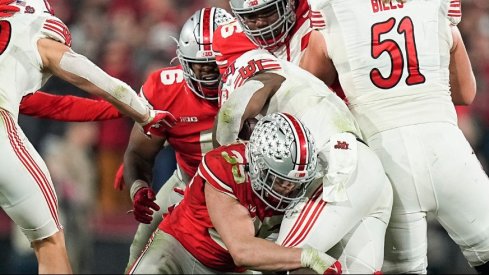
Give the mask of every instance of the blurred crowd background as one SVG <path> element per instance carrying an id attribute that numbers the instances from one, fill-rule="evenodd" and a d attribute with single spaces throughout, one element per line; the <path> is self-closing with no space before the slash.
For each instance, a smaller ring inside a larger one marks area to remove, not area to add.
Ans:
<path id="1" fill-rule="evenodd" d="M 138 223 L 126 211 L 132 208 L 127 188 L 121 192 L 113 189 L 113 180 L 127 144 L 132 122 L 126 118 L 90 123 L 66 123 L 20 115 L 20 123 L 26 134 L 47 162 L 56 188 L 64 221 L 67 244 L 75 273 L 122 273 L 125 267 L 130 243 Z M 73 37 L 73 49 L 89 58 L 111 75 L 124 81 L 138 91 L 148 74 L 157 68 L 177 64 L 175 57 L 176 43 L 172 37 L 178 38 L 179 31 L 186 19 L 198 9 L 207 6 L 221 7 L 230 11 L 227 0 L 50 0 L 57 16 L 63 20 L 70 29 Z M 477 81 L 478 89 L 475 101 L 471 106 L 458 108 L 459 124 L 480 159 L 485 170 L 489 173 L 489 0 L 462 0 L 463 19 L 459 26 L 471 59 Z M 4 213 L 0 212 L 0 273 L 32 274 L 37 272 L 36 260 L 26 240 L 10 222 Z M 468 265 L 458 249 L 435 220 L 430 217 L 431 222 L 428 234 L 429 240 L 429 274 L 476 274 Z M 52 78 L 41 90 L 57 94 L 68 94 L 88 97 L 86 93 L 56 78 Z M 158 157 L 158 163 L 172 163 L 172 152 L 168 149 Z M 155 171 L 159 184 L 167 176 L 163 171 Z"/>

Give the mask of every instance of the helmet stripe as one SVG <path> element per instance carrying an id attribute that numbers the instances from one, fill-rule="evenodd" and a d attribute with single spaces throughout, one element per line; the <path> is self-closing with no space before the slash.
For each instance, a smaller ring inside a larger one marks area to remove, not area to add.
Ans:
<path id="1" fill-rule="evenodd" d="M 201 23 L 200 21 L 201 35 L 201 42 L 200 44 L 201 50 L 206 51 L 210 51 L 211 49 L 213 26 L 211 26 L 212 21 L 211 19 L 214 13 L 214 8 L 205 8 L 202 10 Z"/>
<path id="2" fill-rule="evenodd" d="M 294 134 L 294 138 L 296 142 L 297 153 L 295 163 L 295 167 L 294 167 L 296 171 L 306 171 L 306 165 L 310 155 L 309 148 L 307 141 L 307 136 L 302 124 L 294 117 L 291 114 L 283 113 L 284 118 L 288 121 L 291 126 L 292 132 Z"/>

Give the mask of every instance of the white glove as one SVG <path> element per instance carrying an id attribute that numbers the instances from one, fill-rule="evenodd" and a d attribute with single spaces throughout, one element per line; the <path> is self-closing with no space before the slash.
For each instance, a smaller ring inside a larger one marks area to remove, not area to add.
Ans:
<path id="1" fill-rule="evenodd" d="M 301 255 L 301 263 L 302 267 L 306 267 L 312 269 L 319 274 L 342 274 L 341 263 L 335 259 L 325 253 L 319 251 L 313 248 L 303 248 Z"/>

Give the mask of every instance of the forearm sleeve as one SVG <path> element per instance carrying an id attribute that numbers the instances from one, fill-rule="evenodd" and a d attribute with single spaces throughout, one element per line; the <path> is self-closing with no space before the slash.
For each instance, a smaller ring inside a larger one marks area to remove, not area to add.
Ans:
<path id="1" fill-rule="evenodd" d="M 86 80 L 99 88 L 120 102 L 128 106 L 137 113 L 143 116 L 147 115 L 148 111 L 148 107 L 140 100 L 136 93 L 129 85 L 118 79 L 110 76 L 84 56 L 71 51 L 66 51 L 62 57 L 59 66 L 64 70 L 80 77 Z"/>

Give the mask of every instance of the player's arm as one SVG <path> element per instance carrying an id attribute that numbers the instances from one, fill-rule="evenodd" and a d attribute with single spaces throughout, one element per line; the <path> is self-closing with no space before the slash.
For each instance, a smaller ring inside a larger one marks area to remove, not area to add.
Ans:
<path id="1" fill-rule="evenodd" d="M 67 95 L 57 95 L 46 93 L 38 90 L 36 93 L 24 96 L 20 104 L 20 113 L 26 115 L 63 121 L 77 122 L 94 121 L 106 120 L 123 117 L 118 110 L 111 104 L 105 101 Z"/>
<path id="2" fill-rule="evenodd" d="M 136 220 L 143 223 L 149 224 L 152 220 L 153 209 L 157 211 L 161 208 L 154 202 L 156 195 L 151 185 L 153 175 L 152 170 L 155 158 L 157 154 L 165 142 L 165 138 L 154 134 L 150 139 L 135 125 L 132 130 L 127 148 L 124 155 L 123 175 L 124 181 L 128 186 L 130 191 L 130 197 L 133 202 L 133 213 Z"/>
<path id="3" fill-rule="evenodd" d="M 221 237 L 236 265 L 249 269 L 261 271 L 281 271 L 297 269 L 303 267 L 307 267 L 312 269 L 320 274 L 336 274 L 327 272 L 338 271 L 341 275 L 341 265 L 333 258 L 312 248 L 305 248 L 283 247 L 271 241 L 255 237 L 254 226 L 253 221 L 246 208 L 235 199 L 230 196 L 219 191 L 210 184 L 206 183 L 204 189 L 207 208 L 210 217 L 214 227 Z M 334 266 L 334 270 L 330 269 L 330 266 Z M 228 219 L 232 216 L 232 220 Z"/>
<path id="4" fill-rule="evenodd" d="M 450 78 L 451 94 L 453 103 L 457 105 L 466 105 L 471 104 L 475 97 L 476 93 L 476 82 L 469 57 L 459 30 L 456 26 L 451 26 L 453 41 L 453 45 L 451 49 L 449 71 L 450 69 Z"/>
<path id="5" fill-rule="evenodd" d="M 127 147 L 124 156 L 124 180 L 128 185 L 129 188 L 135 181 L 140 180 L 148 183 L 152 183 L 152 170 L 155 158 L 158 153 L 162 148 L 165 141 L 165 137 L 154 135 L 150 138 L 140 131 L 136 125 L 132 129 Z"/>
<path id="6" fill-rule="evenodd" d="M 141 101 L 134 90 L 124 82 L 110 76 L 85 57 L 74 52 L 67 46 L 54 40 L 47 38 L 42 38 L 37 41 L 38 50 L 40 54 L 44 68 L 49 70 L 55 75 L 89 93 L 103 98 L 112 104 L 124 114 L 129 116 L 139 123 L 144 123 L 150 118 L 149 109 Z"/>
<path id="7" fill-rule="evenodd" d="M 299 64 L 300 67 L 308 71 L 321 80 L 328 86 L 331 86 L 335 80 L 337 74 L 336 70 L 332 61 L 329 57 L 327 53 L 327 46 L 324 39 L 323 35 L 321 35 L 319 31 L 313 30 L 311 33 L 309 43 L 307 47 L 304 52 Z"/>
<path id="8" fill-rule="evenodd" d="M 285 79 L 281 76 L 272 72 L 263 72 L 252 77 L 248 80 L 240 87 L 235 90 L 228 99 L 221 107 L 216 118 L 213 130 L 213 139 L 215 148 L 220 145 L 229 144 L 235 141 L 238 137 L 239 132 L 245 120 L 249 118 L 253 118 L 260 114 L 275 92 L 279 89 L 281 84 Z M 247 102 L 247 104 L 242 103 Z"/>
<path id="9" fill-rule="evenodd" d="M 255 270 L 285 270 L 301 268 L 301 249 L 297 248 L 288 248 L 278 245 L 273 242 L 255 237 L 254 227 L 253 222 L 246 208 L 235 199 L 226 194 L 220 192 L 213 187 L 209 183 L 205 183 L 205 197 L 209 215 L 213 224 L 232 256 L 236 265 Z M 232 216 L 232 220 L 228 219 Z"/>

